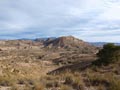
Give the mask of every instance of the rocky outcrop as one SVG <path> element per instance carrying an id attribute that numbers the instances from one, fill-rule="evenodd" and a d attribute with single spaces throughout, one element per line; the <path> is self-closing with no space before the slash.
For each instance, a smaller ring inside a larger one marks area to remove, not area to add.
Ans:
<path id="1" fill-rule="evenodd" d="M 59 49 L 59 48 L 63 49 L 72 50 L 78 50 L 82 52 L 80 53 L 95 53 L 96 51 L 96 47 L 86 42 L 84 42 L 84 41 L 79 39 L 72 36 L 63 36 L 65 37 L 61 37 L 54 39 L 49 39 L 44 42 L 44 46 L 50 48 L 54 48 Z"/>

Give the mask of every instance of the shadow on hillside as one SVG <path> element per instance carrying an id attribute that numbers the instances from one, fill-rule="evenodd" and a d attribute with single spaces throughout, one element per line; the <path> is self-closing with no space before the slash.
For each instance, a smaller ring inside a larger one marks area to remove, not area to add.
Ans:
<path id="1" fill-rule="evenodd" d="M 90 61 L 87 60 L 85 61 L 81 61 L 81 62 L 70 65 L 63 66 L 54 70 L 47 73 L 48 74 L 58 74 L 68 70 L 76 72 L 74 71 L 82 71 L 91 66 L 91 65 L 94 60 L 88 60 Z"/>

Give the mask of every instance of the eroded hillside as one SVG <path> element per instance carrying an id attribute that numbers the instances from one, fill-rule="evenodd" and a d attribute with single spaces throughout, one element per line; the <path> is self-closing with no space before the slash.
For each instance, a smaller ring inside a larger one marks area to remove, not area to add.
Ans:
<path id="1" fill-rule="evenodd" d="M 16 40 L 0 41 L 0 90 L 120 90 L 118 89 L 110 89 L 116 86 L 117 88 L 119 81 L 119 79 L 115 82 L 116 78 L 119 78 L 119 74 L 120 74 L 119 69 L 120 68 L 119 63 L 115 64 L 112 64 L 108 66 L 104 66 L 100 68 L 95 66 L 92 66 L 92 62 L 93 62 L 97 59 L 96 54 L 98 52 L 98 48 L 95 47 L 86 42 L 83 41 L 75 38 L 71 36 L 67 37 L 63 37 L 51 39 L 32 41 L 34 40 Z M 110 88 L 111 83 L 116 85 Z"/>

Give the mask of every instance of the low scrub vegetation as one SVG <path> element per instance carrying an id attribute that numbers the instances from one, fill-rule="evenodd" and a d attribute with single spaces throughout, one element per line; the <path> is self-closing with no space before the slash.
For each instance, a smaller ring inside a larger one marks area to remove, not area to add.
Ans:
<path id="1" fill-rule="evenodd" d="M 53 49 L 53 51 L 45 49 L 45 50 L 39 48 L 35 49 L 31 49 L 33 48 L 23 50 L 23 49 L 18 50 L 2 51 L 1 50 L 0 55 L 2 58 L 0 61 L 0 90 L 3 86 L 4 90 L 8 87 L 11 88 L 8 90 L 120 90 L 120 47 L 113 44 L 107 44 L 103 46 L 103 47 L 97 54 L 96 58 L 96 55 L 83 53 L 82 52 L 82 55 L 80 50 L 72 50 L 63 51 L 61 50 L 60 52 Z M 87 50 L 87 48 L 84 49 Z M 98 57 L 97 61 L 96 59 Z"/>

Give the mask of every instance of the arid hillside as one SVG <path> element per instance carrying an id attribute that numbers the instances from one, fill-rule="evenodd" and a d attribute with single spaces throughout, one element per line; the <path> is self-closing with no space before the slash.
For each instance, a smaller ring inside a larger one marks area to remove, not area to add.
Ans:
<path id="1" fill-rule="evenodd" d="M 96 47 L 86 42 L 84 42 L 84 41 L 79 39 L 72 36 L 62 36 L 64 37 L 60 37 L 55 39 L 50 39 L 50 38 L 45 41 L 44 42 L 44 46 L 50 48 L 61 49 L 72 50 L 76 51 L 74 50 L 79 50 L 79 52 L 84 53 L 95 53 L 97 49 Z"/>
<path id="2" fill-rule="evenodd" d="M 99 50 L 100 49 L 93 46 L 88 43 L 71 36 L 67 36 L 65 37 L 54 38 L 50 38 L 45 40 L 3 40 L 0 41 L 0 90 L 119 90 L 119 83 L 120 85 L 119 77 L 120 73 L 119 71 L 120 67 L 119 62 L 115 63 L 113 63 L 107 66 L 103 66 L 99 67 L 92 64 L 98 59 L 98 58 L 96 54 Z"/>

